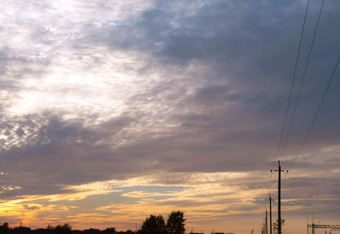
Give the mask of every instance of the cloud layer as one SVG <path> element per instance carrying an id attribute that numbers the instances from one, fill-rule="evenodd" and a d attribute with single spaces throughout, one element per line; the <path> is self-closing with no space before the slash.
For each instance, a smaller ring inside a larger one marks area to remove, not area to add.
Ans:
<path id="1" fill-rule="evenodd" d="M 300 217 L 317 209 L 321 217 L 332 223 L 332 217 L 340 214 L 337 208 L 340 191 L 335 188 L 338 180 L 340 116 L 339 70 L 336 74 L 314 127 L 301 155 L 296 155 L 306 134 L 338 58 L 340 32 L 335 22 L 339 21 L 339 3 L 331 1 L 325 3 L 294 123 L 283 154 L 275 157 L 286 108 L 306 3 L 302 0 L 279 3 L 264 0 L 255 2 L 211 1 L 111 1 L 5 1 L 1 2 L 0 92 L 1 96 L 0 111 L 1 122 L 0 131 L 0 186 L 1 209 L 11 211 L 3 218 L 13 223 L 23 221 L 30 225 L 40 226 L 54 222 L 72 222 L 78 227 L 85 227 L 85 219 L 94 216 L 98 227 L 109 226 L 113 215 L 122 229 L 132 228 L 151 212 L 164 214 L 182 208 L 186 213 L 191 226 L 201 228 L 223 227 L 224 220 L 239 220 L 238 215 L 253 222 L 238 232 L 250 233 L 252 225 L 260 226 L 261 219 L 256 219 L 266 208 L 264 200 L 268 193 L 274 194 L 276 176 L 269 173 L 278 158 L 285 169 L 292 169 L 284 180 L 285 214 L 289 224 L 290 217 Z M 296 84 L 292 98 L 296 99 L 320 6 L 319 2 L 311 1 L 297 74 Z"/>

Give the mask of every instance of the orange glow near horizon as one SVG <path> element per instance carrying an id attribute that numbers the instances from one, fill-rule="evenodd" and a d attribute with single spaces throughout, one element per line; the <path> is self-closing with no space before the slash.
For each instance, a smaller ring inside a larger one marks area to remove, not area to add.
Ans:
<path id="1" fill-rule="evenodd" d="M 122 181 L 112 180 L 68 187 L 72 192 L 65 194 L 60 194 L 44 196 L 29 196 L 16 200 L 5 202 L 0 205 L 0 211 L 8 217 L 15 218 L 16 222 L 9 224 L 16 227 L 21 223 L 26 226 L 37 228 L 67 223 L 75 229 L 82 229 L 93 228 L 104 229 L 108 227 L 115 227 L 119 230 L 133 230 L 142 224 L 143 220 L 151 214 L 162 214 L 166 218 L 171 211 L 179 210 L 183 211 L 187 219 L 186 226 L 196 230 L 206 229 L 207 227 L 221 230 L 226 228 L 222 220 L 234 219 L 238 216 L 243 215 L 251 217 L 263 213 L 263 207 L 254 203 L 257 197 L 266 196 L 270 191 L 263 189 L 250 189 L 246 190 L 238 185 L 227 185 L 228 181 L 233 184 L 233 180 L 239 179 L 246 180 L 250 179 L 249 174 L 243 173 L 196 173 L 186 175 L 191 178 L 191 184 L 183 184 L 174 188 L 168 185 L 159 183 L 154 184 L 155 175 L 133 178 Z M 284 210 L 298 210 L 304 207 L 292 207 Z M 145 191 L 151 189 L 155 191 Z"/>

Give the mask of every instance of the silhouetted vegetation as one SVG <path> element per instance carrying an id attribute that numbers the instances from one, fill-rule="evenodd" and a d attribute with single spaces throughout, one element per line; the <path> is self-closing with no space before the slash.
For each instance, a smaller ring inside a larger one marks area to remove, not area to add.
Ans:
<path id="1" fill-rule="evenodd" d="M 276 221 L 277 222 L 273 223 L 273 228 L 274 232 L 278 232 L 278 228 L 279 230 L 278 225 L 279 227 L 278 221 L 280 220 L 276 220 Z M 281 228 L 282 230 L 285 223 L 285 220 L 283 219 L 281 219 Z"/>
<path id="2" fill-rule="evenodd" d="M 28 227 L 20 227 L 10 228 L 8 224 L 9 223 L 4 223 L 4 224 L 0 226 L 0 234 L 110 234 L 125 233 L 129 233 L 127 232 L 116 232 L 116 229 L 112 227 L 108 228 L 104 230 L 94 229 L 93 228 L 84 230 L 83 231 L 79 230 L 72 230 L 71 226 L 69 224 L 59 225 L 55 226 L 55 227 L 48 225 L 45 229 L 41 228 L 34 230 Z M 136 233 L 134 232 L 128 232 L 131 233 Z"/>
<path id="3" fill-rule="evenodd" d="M 106 229 L 105 228 L 104 233 L 110 234 L 108 233 L 115 233 L 116 231 L 117 230 L 113 227 L 111 227 Z"/>
<path id="4" fill-rule="evenodd" d="M 180 211 L 176 211 L 178 212 L 172 212 L 169 216 L 167 222 L 167 230 L 169 234 L 184 234 L 185 232 L 184 223 L 186 219 L 184 219 L 184 213 Z"/>
<path id="5" fill-rule="evenodd" d="M 0 228 L 0 232 L 1 234 L 5 234 L 9 233 L 9 229 L 10 231 L 8 223 L 6 221 Z"/>
<path id="6" fill-rule="evenodd" d="M 185 227 L 184 229 L 185 224 L 184 213 L 180 211 L 175 211 L 177 212 L 172 212 L 168 217 L 167 223 L 165 226 L 165 221 L 161 215 L 158 216 L 152 215 L 146 219 L 143 223 L 141 230 L 138 231 L 139 234 L 184 234 L 185 232 Z"/>
<path id="7" fill-rule="evenodd" d="M 183 212 L 178 211 L 170 213 L 168 217 L 167 223 L 165 223 L 164 218 L 160 215 L 149 215 L 143 223 L 140 230 L 136 231 L 128 230 L 124 232 L 117 232 L 115 228 L 113 227 L 106 228 L 105 230 L 101 230 L 92 228 L 84 230 L 72 230 L 72 227 L 68 224 L 54 226 L 48 225 L 45 229 L 41 228 L 33 230 L 28 227 L 17 227 L 11 228 L 7 222 L 0 226 L 0 234 L 117 234 L 121 233 L 132 234 L 184 234 L 185 232 L 184 223 L 185 221 Z"/>
<path id="8" fill-rule="evenodd" d="M 72 229 L 70 225 L 66 224 L 62 225 L 64 226 L 58 225 L 54 228 L 53 227 L 52 233 L 55 234 L 71 234 L 72 230 L 71 232 Z"/>

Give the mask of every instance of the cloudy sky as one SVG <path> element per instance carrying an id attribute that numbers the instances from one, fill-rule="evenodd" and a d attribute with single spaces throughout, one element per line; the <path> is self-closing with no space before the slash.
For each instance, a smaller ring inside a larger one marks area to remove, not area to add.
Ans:
<path id="1" fill-rule="evenodd" d="M 253 228 L 259 234 L 268 204 L 268 193 L 277 198 L 277 174 L 269 171 L 277 168 L 277 160 L 281 160 L 282 168 L 290 172 L 282 175 L 282 215 L 286 222 L 284 229 L 287 233 L 298 234 L 305 230 L 307 215 L 324 224 L 337 224 L 340 213 L 340 142 L 340 71 L 336 70 L 315 122 L 311 125 L 340 55 L 340 29 L 340 2 L 336 0 L 325 0 L 312 48 L 313 37 L 322 0 L 310 0 L 286 127 L 290 122 L 301 81 L 304 80 L 291 129 L 285 142 L 286 129 L 279 152 L 277 154 L 295 67 L 307 0 L 270 1 L 196 0 L 33 0 L 3 0 L 0 4 L 0 184 L 0 220 L 14 226 L 21 224 L 34 228 L 66 223 L 77 229 L 115 227 L 119 230 L 136 229 L 149 214 L 160 214 L 164 216 L 175 210 L 185 211 L 187 231 L 212 231 L 250 233 Z M 310 126 L 313 126 L 305 145 L 303 143 Z M 275 201 L 273 219 L 277 218 Z"/>

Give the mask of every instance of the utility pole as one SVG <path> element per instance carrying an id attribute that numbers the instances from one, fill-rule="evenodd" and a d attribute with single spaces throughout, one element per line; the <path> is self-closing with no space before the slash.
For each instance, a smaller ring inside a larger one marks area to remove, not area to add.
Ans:
<path id="1" fill-rule="evenodd" d="M 284 170 L 281 170 L 280 160 L 279 162 L 278 160 L 278 170 L 275 170 L 275 172 L 278 172 L 278 234 L 282 234 L 282 228 L 281 211 L 281 172 Z"/>
<path id="2" fill-rule="evenodd" d="M 307 234 L 309 234 L 309 228 L 308 217 L 308 213 L 307 215 Z"/>
<path id="3" fill-rule="evenodd" d="M 269 195 L 270 209 L 270 234 L 272 234 L 272 199 L 270 193 Z"/>
<path id="4" fill-rule="evenodd" d="M 269 194 L 269 199 L 266 199 L 266 201 L 269 200 L 269 233 L 272 234 L 272 201 L 271 194 Z M 268 234 L 268 229 L 267 232 Z"/>
<path id="5" fill-rule="evenodd" d="M 280 161 L 278 161 L 278 171 L 277 169 L 278 173 L 278 234 L 281 234 L 282 232 L 281 227 L 282 229 L 281 216 L 281 168 Z"/>
<path id="6" fill-rule="evenodd" d="M 266 213 L 265 224 L 265 233 L 268 234 L 268 213 L 266 209 Z"/>

